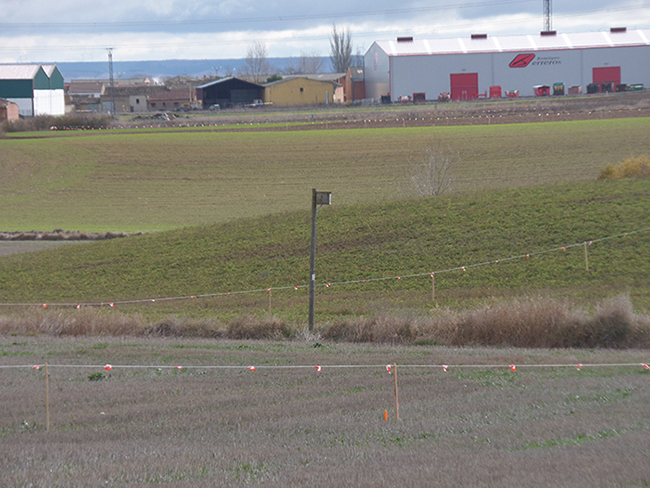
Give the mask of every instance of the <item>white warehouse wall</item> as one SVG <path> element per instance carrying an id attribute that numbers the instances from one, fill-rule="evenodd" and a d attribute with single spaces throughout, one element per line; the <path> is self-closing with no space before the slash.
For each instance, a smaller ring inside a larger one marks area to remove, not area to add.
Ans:
<path id="1" fill-rule="evenodd" d="M 65 105 L 64 90 L 34 90 L 34 115 L 65 115 Z"/>
<path id="2" fill-rule="evenodd" d="M 610 67 L 619 66 L 621 70 L 621 83 L 628 84 L 642 83 L 650 88 L 650 46 L 640 46 L 580 49 L 563 49 L 543 51 L 516 51 L 460 54 L 405 55 L 389 57 L 381 48 L 374 44 L 363 59 L 366 76 L 366 96 L 375 98 L 390 93 L 394 102 L 401 96 L 424 92 L 429 100 L 437 98 L 440 93 L 451 91 L 450 74 L 461 73 L 478 73 L 480 93 L 486 93 L 491 85 L 500 85 L 503 90 L 519 90 L 520 96 L 534 96 L 534 85 L 551 85 L 564 82 L 565 90 L 570 86 L 580 85 L 586 94 L 586 86 L 593 81 L 592 69 L 596 67 Z M 525 67 L 515 68 L 508 66 L 518 54 L 535 54 L 535 59 Z"/>
<path id="3" fill-rule="evenodd" d="M 524 68 L 510 68 L 509 64 L 520 52 L 415 56 L 396 56 L 391 58 L 390 68 L 392 93 L 392 99 L 396 100 L 399 95 L 411 95 L 418 92 L 425 92 L 428 99 L 436 99 L 439 93 L 450 91 L 450 73 L 479 73 L 479 92 L 484 93 L 493 85 L 500 85 L 503 90 L 518 90 L 521 96 L 534 96 L 533 85 L 552 85 L 561 81 L 567 87 L 574 85 L 580 85 L 584 94 L 587 85 L 593 81 L 592 72 L 593 67 L 621 66 L 621 82 L 626 84 L 643 83 L 650 87 L 650 67 L 643 59 L 650 59 L 650 46 L 621 48 L 600 48 L 577 50 L 537 51 L 533 62 Z"/>
<path id="4" fill-rule="evenodd" d="M 366 98 L 379 99 L 380 97 L 389 93 L 389 57 L 375 42 L 364 56 L 364 68 L 365 94 Z"/>

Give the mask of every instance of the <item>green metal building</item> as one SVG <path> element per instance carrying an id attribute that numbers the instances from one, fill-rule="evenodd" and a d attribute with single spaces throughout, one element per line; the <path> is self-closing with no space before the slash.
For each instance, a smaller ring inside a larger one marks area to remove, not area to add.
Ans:
<path id="1" fill-rule="evenodd" d="M 12 65 L 0 65 L 0 97 L 18 104 L 20 116 L 51 115 L 63 115 L 65 111 L 64 82 L 63 76 L 55 65 L 27 65 L 16 64 Z"/>

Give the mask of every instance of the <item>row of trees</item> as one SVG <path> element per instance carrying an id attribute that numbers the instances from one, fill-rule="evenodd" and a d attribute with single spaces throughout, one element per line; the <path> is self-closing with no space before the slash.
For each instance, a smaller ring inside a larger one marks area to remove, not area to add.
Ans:
<path id="1" fill-rule="evenodd" d="M 330 60 L 335 73 L 345 73 L 349 67 L 357 65 L 361 62 L 361 55 L 358 51 L 356 55 L 352 55 L 352 43 L 349 29 L 339 30 L 333 25 L 330 41 Z M 242 70 L 243 74 L 249 77 L 254 83 L 262 83 L 267 81 L 271 72 L 271 67 L 268 60 L 266 43 L 257 41 L 248 46 L 245 64 Z M 323 58 L 317 53 L 308 54 L 302 53 L 296 62 L 291 61 L 283 70 L 281 74 L 313 74 L 322 72 L 323 66 Z"/>

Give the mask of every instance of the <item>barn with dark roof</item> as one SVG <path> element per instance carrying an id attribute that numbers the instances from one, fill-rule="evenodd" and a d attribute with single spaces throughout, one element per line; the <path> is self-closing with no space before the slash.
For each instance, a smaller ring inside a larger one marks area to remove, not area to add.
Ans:
<path id="1" fill-rule="evenodd" d="M 218 105 L 223 108 L 246 105 L 252 103 L 255 99 L 264 99 L 264 87 L 235 77 L 228 77 L 201 85 L 196 87 L 196 94 L 197 100 L 202 100 L 204 110 L 214 105 Z"/>

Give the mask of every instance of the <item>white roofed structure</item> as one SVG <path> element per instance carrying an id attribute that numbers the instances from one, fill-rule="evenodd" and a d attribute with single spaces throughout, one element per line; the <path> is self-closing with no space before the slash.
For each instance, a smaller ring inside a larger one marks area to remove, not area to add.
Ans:
<path id="1" fill-rule="evenodd" d="M 614 91 L 620 85 L 643 84 L 650 85 L 650 30 L 629 30 L 625 28 L 613 28 L 604 32 L 570 33 L 542 32 L 536 35 L 494 36 L 478 34 L 465 38 L 437 39 L 416 39 L 409 37 L 378 41 L 372 45 L 364 57 L 366 96 L 370 98 L 389 97 L 393 102 L 401 97 L 424 93 L 427 99 L 434 99 L 442 92 L 452 93 L 452 99 L 474 99 L 487 94 L 490 86 L 500 86 L 505 90 L 517 91 L 523 96 L 533 96 L 535 86 L 561 84 L 568 86 L 580 86 L 580 93 L 585 93 L 587 85 L 598 85 L 598 91 Z"/>
<path id="2" fill-rule="evenodd" d="M 18 105 L 21 116 L 47 115 L 63 115 L 65 111 L 64 82 L 63 77 L 55 65 L 24 64 L 15 64 L 11 65 L 0 65 L 0 97 L 11 101 Z"/>

